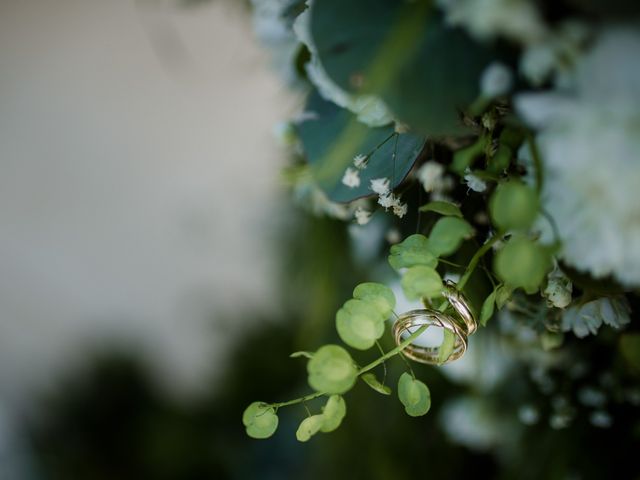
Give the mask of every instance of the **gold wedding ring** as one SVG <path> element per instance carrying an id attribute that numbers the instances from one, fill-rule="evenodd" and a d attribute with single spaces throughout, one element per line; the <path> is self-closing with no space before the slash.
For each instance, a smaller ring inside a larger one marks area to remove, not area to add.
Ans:
<path id="1" fill-rule="evenodd" d="M 405 337 L 414 333 L 418 329 L 426 325 L 439 327 L 451 331 L 455 337 L 453 350 L 447 359 L 441 363 L 439 356 L 441 346 L 430 347 L 422 346 L 411 343 L 402 350 L 402 354 L 408 358 L 421 363 L 436 365 L 447 363 L 458 359 L 463 356 L 467 349 L 468 343 L 468 336 L 474 333 L 477 328 L 477 323 L 468 301 L 462 293 L 458 290 L 453 282 L 447 281 L 441 295 L 450 303 L 457 315 L 453 316 L 430 308 L 414 310 L 407 312 L 400 316 L 393 326 L 393 335 L 397 346 L 405 341 Z"/>

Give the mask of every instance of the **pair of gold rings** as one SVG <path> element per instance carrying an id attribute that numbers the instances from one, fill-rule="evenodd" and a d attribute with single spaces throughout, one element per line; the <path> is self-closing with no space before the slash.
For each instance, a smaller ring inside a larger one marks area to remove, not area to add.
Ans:
<path id="1" fill-rule="evenodd" d="M 453 361 L 463 356 L 467 349 L 468 343 L 468 336 L 474 333 L 477 328 L 477 323 L 468 301 L 453 282 L 446 282 L 442 295 L 450 304 L 457 315 L 453 316 L 430 308 L 421 309 L 405 312 L 395 323 L 393 327 L 393 334 L 396 344 L 400 345 L 407 334 L 411 334 L 424 325 L 439 327 L 448 330 L 454 334 L 455 339 L 453 349 L 448 358 L 441 362 L 439 356 L 441 346 L 430 347 L 422 346 L 411 343 L 404 348 L 402 353 L 408 358 L 421 363 L 437 365 Z"/>

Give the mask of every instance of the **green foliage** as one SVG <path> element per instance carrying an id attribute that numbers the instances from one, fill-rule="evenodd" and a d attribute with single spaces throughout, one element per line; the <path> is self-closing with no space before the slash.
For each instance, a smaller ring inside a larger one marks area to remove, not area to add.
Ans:
<path id="1" fill-rule="evenodd" d="M 438 261 L 436 257 L 429 249 L 429 240 L 423 235 L 419 234 L 415 234 L 408 237 L 400 243 L 391 246 L 390 253 L 388 260 L 390 265 L 397 271 L 403 268 L 408 268 L 421 265 L 433 268 L 437 266 Z"/>
<path id="2" fill-rule="evenodd" d="M 490 214 L 493 222 L 498 228 L 505 231 L 512 230 L 524 230 L 531 226 L 538 214 L 539 205 L 537 193 L 530 187 L 521 182 L 512 180 L 499 185 L 490 200 L 489 205 Z"/>
<path id="3" fill-rule="evenodd" d="M 308 378 L 309 385 L 316 391 L 331 394 L 340 394 L 344 393 L 352 388 L 357 378 L 357 369 L 349 353 L 343 348 L 337 345 L 324 345 L 314 355 L 307 364 Z"/>
<path id="4" fill-rule="evenodd" d="M 453 352 L 456 338 L 455 334 L 451 331 L 445 328 L 443 331 L 443 340 L 439 350 L 438 360 L 438 364 L 442 365 L 447 361 Z"/>
<path id="5" fill-rule="evenodd" d="M 513 293 L 513 289 L 507 285 L 498 285 L 496 292 L 495 299 L 498 310 L 502 309 L 504 305 L 508 302 L 511 297 Z"/>
<path id="6" fill-rule="evenodd" d="M 451 169 L 456 173 L 461 176 L 463 175 L 466 169 L 471 167 L 477 157 L 485 154 L 485 150 L 487 146 L 488 137 L 484 136 L 480 136 L 474 143 L 464 148 L 458 149 L 454 154 Z"/>
<path id="7" fill-rule="evenodd" d="M 322 414 L 310 416 L 304 419 L 299 426 L 296 432 L 296 437 L 298 441 L 303 442 L 307 441 L 314 435 L 319 431 L 323 424 L 324 418 Z"/>
<path id="8" fill-rule="evenodd" d="M 445 216 L 452 216 L 456 217 L 463 218 L 462 213 L 457 205 L 453 203 L 445 201 L 431 201 L 418 209 L 423 212 L 428 212 L 430 211 L 438 213 Z"/>
<path id="9" fill-rule="evenodd" d="M 290 358 L 300 358 L 302 357 L 307 358 L 309 359 L 313 357 L 313 354 L 311 352 L 305 351 L 298 351 L 291 354 L 290 353 Z"/>
<path id="10" fill-rule="evenodd" d="M 620 339 L 620 350 L 623 356 L 630 366 L 632 366 L 636 371 L 640 372 L 640 334 L 634 333 L 624 334 Z"/>
<path id="11" fill-rule="evenodd" d="M 385 318 L 373 304 L 362 300 L 353 299 L 346 302 L 342 308 L 336 313 L 336 325 L 337 331 L 341 339 L 348 345 L 354 348 L 365 350 L 372 347 L 375 343 L 384 333 L 384 324 Z"/>
<path id="12" fill-rule="evenodd" d="M 489 319 L 493 316 L 496 299 L 496 289 L 485 299 L 481 308 L 480 318 L 480 322 L 482 326 L 486 326 Z"/>
<path id="13" fill-rule="evenodd" d="M 422 382 L 414 378 L 410 374 L 405 372 L 401 376 L 398 383 L 398 396 L 401 402 L 404 406 L 407 414 L 413 417 L 425 415 L 430 410 L 431 402 L 430 393 L 428 387 Z"/>
<path id="14" fill-rule="evenodd" d="M 512 288 L 522 288 L 528 293 L 533 293 L 538 289 L 552 265 L 549 251 L 535 242 L 525 237 L 514 237 L 499 251 L 495 258 L 494 268 L 498 276 L 508 285 Z"/>
<path id="15" fill-rule="evenodd" d="M 436 270 L 430 267 L 420 265 L 408 269 L 401 280 L 401 285 L 406 297 L 410 300 L 416 300 L 423 297 L 430 298 L 437 297 L 442 293 L 443 287 L 442 279 Z"/>
<path id="16" fill-rule="evenodd" d="M 250 404 L 244 411 L 242 420 L 248 435 L 253 438 L 258 439 L 264 439 L 273 435 L 278 426 L 278 418 L 273 407 L 263 402 L 256 401 Z"/>
<path id="17" fill-rule="evenodd" d="M 324 433 L 328 433 L 337 429 L 346 415 L 346 404 L 343 398 L 339 395 L 331 395 L 323 408 L 323 421 L 319 431 Z"/>
<path id="18" fill-rule="evenodd" d="M 559 332 L 551 332 L 545 330 L 540 336 L 540 340 L 542 348 L 546 351 L 549 351 L 559 347 L 562 345 L 564 338 L 563 334 Z"/>
<path id="19" fill-rule="evenodd" d="M 428 249 L 437 257 L 450 255 L 458 249 L 464 240 L 471 237 L 473 233 L 473 229 L 470 224 L 463 219 L 455 217 L 443 217 L 437 221 L 430 233 L 428 241 Z"/>
<path id="20" fill-rule="evenodd" d="M 391 313 L 396 303 L 395 296 L 390 288 L 383 284 L 371 282 L 368 282 L 357 285 L 353 292 L 353 298 L 367 302 L 377 309 L 382 317 L 387 318 Z"/>
<path id="21" fill-rule="evenodd" d="M 348 202 L 357 198 L 371 195 L 370 180 L 385 177 L 395 181 L 391 188 L 397 186 L 407 175 L 421 151 L 425 142 L 424 138 L 410 133 L 394 135 L 393 126 L 370 128 L 356 120 L 355 116 L 348 111 L 320 98 L 318 94 L 312 94 L 308 101 L 306 110 L 313 113 L 308 119 L 298 124 L 296 128 L 307 160 L 312 167 L 311 172 L 318 184 L 327 194 L 330 199 L 337 202 Z M 360 187 L 350 188 L 342 183 L 342 177 L 347 167 L 352 166 L 353 158 L 359 154 L 366 155 L 371 153 L 366 168 L 360 172 Z M 390 161 L 395 151 L 395 162 Z"/>
<path id="22" fill-rule="evenodd" d="M 368 372 L 370 373 L 363 374 L 361 377 L 362 380 L 375 391 L 384 395 L 391 395 L 391 389 L 387 386 L 381 383 L 376 377 L 374 373 Z"/>
<path id="23" fill-rule="evenodd" d="M 490 159 L 488 171 L 495 174 L 501 174 L 506 171 L 509 167 L 511 161 L 512 155 L 512 150 L 506 145 L 501 144 L 491 159 Z"/>

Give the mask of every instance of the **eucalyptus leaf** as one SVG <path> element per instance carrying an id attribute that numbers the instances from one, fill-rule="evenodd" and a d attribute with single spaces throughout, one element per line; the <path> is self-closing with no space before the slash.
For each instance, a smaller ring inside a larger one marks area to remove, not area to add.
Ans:
<path id="1" fill-rule="evenodd" d="M 390 265 L 397 271 L 403 268 L 408 268 L 420 265 L 427 266 L 433 268 L 437 266 L 438 261 L 435 255 L 429 251 L 428 240 L 424 235 L 419 234 L 415 234 L 408 237 L 400 243 L 391 246 L 388 260 Z"/>
<path id="2" fill-rule="evenodd" d="M 455 344 L 455 339 L 456 337 L 454 333 L 448 329 L 445 328 L 443 332 L 443 341 L 440 347 L 438 357 L 438 364 L 441 365 L 447 362 L 447 361 L 453 352 Z"/>
<path id="3" fill-rule="evenodd" d="M 436 270 L 430 267 L 424 266 L 416 266 L 408 269 L 405 273 L 401 281 L 401 285 L 408 300 L 416 300 L 423 297 L 430 298 L 440 296 L 443 289 L 442 279 Z"/>
<path id="4" fill-rule="evenodd" d="M 422 382 L 413 378 L 410 374 L 405 372 L 401 376 L 398 383 L 398 396 L 401 402 L 404 406 L 407 414 L 413 417 L 421 416 L 425 414 L 429 411 L 431 404 L 430 392 L 427 386 Z"/>
<path id="5" fill-rule="evenodd" d="M 371 282 L 368 282 L 357 285 L 353 292 L 353 297 L 369 303 L 379 311 L 382 317 L 387 318 L 390 314 L 395 306 L 396 302 L 395 296 L 390 288 L 383 284 Z"/>
<path id="6" fill-rule="evenodd" d="M 493 315 L 495 309 L 496 297 L 496 288 L 485 300 L 481 308 L 480 318 L 480 322 L 482 326 L 486 326 L 487 322 Z"/>
<path id="7" fill-rule="evenodd" d="M 508 285 L 513 288 L 522 288 L 529 293 L 536 291 L 545 278 L 552 265 L 549 251 L 540 245 L 525 237 L 513 237 L 497 254 L 494 261 L 494 269 L 499 277 Z"/>
<path id="8" fill-rule="evenodd" d="M 357 370 L 352 358 L 345 349 L 337 345 L 323 345 L 314 355 L 307 365 L 308 377 L 308 383 L 314 390 L 325 393 L 332 394 L 340 394 L 344 393 L 352 388 L 357 378 Z"/>
<path id="9" fill-rule="evenodd" d="M 310 416 L 304 419 L 299 426 L 296 432 L 296 437 L 298 441 L 303 442 L 307 441 L 314 435 L 319 431 L 323 424 L 324 416 L 322 414 Z"/>
<path id="10" fill-rule="evenodd" d="M 471 237 L 474 231 L 471 225 L 463 219 L 455 217 L 444 217 L 439 219 L 431 230 L 428 240 L 428 250 L 438 257 L 451 255 L 458 249 L 464 240 Z"/>
<path id="11" fill-rule="evenodd" d="M 250 404 L 244 411 L 242 419 L 244 425 L 249 436 L 256 439 L 264 439 L 272 436 L 278 426 L 278 418 L 273 407 L 263 402 L 256 401 Z"/>
<path id="12" fill-rule="evenodd" d="M 425 212 L 432 211 L 440 214 L 446 216 L 452 216 L 456 217 L 463 218 L 462 213 L 457 205 L 453 203 L 445 201 L 432 201 L 419 208 L 420 211 Z"/>
<path id="13" fill-rule="evenodd" d="M 373 195 L 370 185 L 372 179 L 387 178 L 392 182 L 389 188 L 394 189 L 406 177 L 423 148 L 425 141 L 423 137 L 408 133 L 396 135 L 392 126 L 370 128 L 358 122 L 354 115 L 330 102 L 325 101 L 316 94 L 311 94 L 306 107 L 306 119 L 296 125 L 296 130 L 301 140 L 305 156 L 311 167 L 311 172 L 316 182 L 333 202 L 349 202 L 358 198 Z M 360 184 L 352 189 L 341 182 L 346 168 L 353 168 L 353 158 L 357 155 L 370 155 L 365 169 L 359 171 Z"/>
<path id="14" fill-rule="evenodd" d="M 387 386 L 382 384 L 376 377 L 374 373 L 366 373 L 361 376 L 362 380 L 375 391 L 384 395 L 391 395 L 391 389 Z"/>
<path id="15" fill-rule="evenodd" d="M 346 414 L 346 404 L 343 398 L 339 395 L 332 395 L 328 400 L 326 404 L 323 408 L 323 421 L 319 431 L 326 433 L 336 430 L 340 425 Z"/>
<path id="16" fill-rule="evenodd" d="M 538 197 L 535 191 L 529 186 L 521 182 L 512 180 L 498 186 L 490 199 L 489 206 L 490 215 L 494 224 L 500 229 L 505 230 L 524 230 L 531 226 L 538 214 L 539 204 Z"/>

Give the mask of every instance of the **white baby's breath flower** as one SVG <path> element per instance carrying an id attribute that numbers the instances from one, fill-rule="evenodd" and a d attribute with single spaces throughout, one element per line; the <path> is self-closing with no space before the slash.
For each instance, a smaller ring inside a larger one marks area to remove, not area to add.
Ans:
<path id="1" fill-rule="evenodd" d="M 389 193 L 382 194 L 379 196 L 378 201 L 379 204 L 386 209 L 393 207 L 396 203 L 397 201 L 395 196 L 393 193 L 387 192 Z"/>
<path id="2" fill-rule="evenodd" d="M 527 44 L 538 41 L 545 35 L 547 29 L 534 2 L 527 0 L 437 0 L 438 6 L 444 11 L 446 21 L 451 24 L 465 27 L 471 35 L 481 40 L 488 40 L 500 36 L 516 41 L 523 44 Z"/>
<path id="3" fill-rule="evenodd" d="M 342 179 L 342 183 L 346 186 L 350 188 L 356 188 L 360 186 L 361 181 L 359 175 L 359 171 L 350 167 L 348 167 L 345 172 Z"/>
<path id="4" fill-rule="evenodd" d="M 560 256 L 565 262 L 596 277 L 612 275 L 624 285 L 640 286 L 640 204 L 637 193 L 640 182 L 640 164 L 637 160 L 640 145 L 640 62 L 632 62 L 640 50 L 640 34 L 635 30 L 617 27 L 605 30 L 586 57 L 582 59 L 574 75 L 572 88 L 568 93 L 524 94 L 516 97 L 516 109 L 528 123 L 540 131 L 536 139 L 544 164 L 544 181 L 541 199 L 543 206 L 555 220 L 562 245 Z"/>
<path id="5" fill-rule="evenodd" d="M 358 207 L 355 211 L 354 213 L 356 221 L 359 225 L 364 225 L 368 223 L 370 221 L 371 217 L 371 212 L 361 207 Z"/>
<path id="6" fill-rule="evenodd" d="M 384 177 L 382 178 L 372 179 L 370 182 L 370 187 L 373 192 L 379 195 L 387 195 L 390 191 L 390 180 Z"/>
<path id="7" fill-rule="evenodd" d="M 487 66 L 483 72 L 480 79 L 480 86 L 481 94 L 487 98 L 495 98 L 507 94 L 511 89 L 513 81 L 512 71 L 507 66 L 500 62 L 493 62 Z"/>
<path id="8" fill-rule="evenodd" d="M 368 157 L 367 156 L 362 154 L 359 154 L 354 157 L 353 162 L 354 166 L 358 169 L 362 169 L 366 168 L 366 165 Z"/>
<path id="9" fill-rule="evenodd" d="M 477 176 L 473 174 L 468 167 L 465 171 L 464 181 L 469 188 L 470 189 L 476 192 L 484 192 L 487 187 L 486 182 Z"/>
<path id="10" fill-rule="evenodd" d="M 418 169 L 417 174 L 418 180 L 422 183 L 423 187 L 426 192 L 432 192 L 440 190 L 443 184 L 444 166 L 437 162 L 433 161 L 427 161 Z"/>
<path id="11" fill-rule="evenodd" d="M 543 296 L 546 297 L 549 305 L 558 308 L 565 308 L 571 303 L 572 297 L 572 284 L 568 277 L 557 267 L 547 276 L 547 286 L 543 292 Z"/>
<path id="12" fill-rule="evenodd" d="M 402 218 L 406 215 L 408 208 L 407 204 L 405 203 L 401 203 L 398 198 L 398 200 L 393 206 L 393 213 L 400 218 Z"/>

